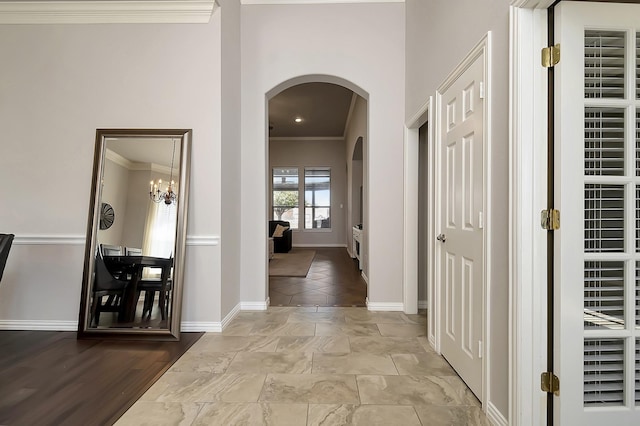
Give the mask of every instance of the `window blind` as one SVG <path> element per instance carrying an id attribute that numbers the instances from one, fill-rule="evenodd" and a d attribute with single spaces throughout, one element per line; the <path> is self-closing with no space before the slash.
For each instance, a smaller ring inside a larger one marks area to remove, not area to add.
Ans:
<path id="1" fill-rule="evenodd" d="M 611 329 L 624 329 L 624 261 L 586 261 L 584 269 L 584 329 L 604 328 Z"/>
<path id="2" fill-rule="evenodd" d="M 584 405 L 624 405 L 624 339 L 585 339 L 584 348 Z"/>
<path id="3" fill-rule="evenodd" d="M 625 111 L 621 108 L 586 107 L 585 112 L 584 136 L 585 156 L 585 175 L 604 176 L 624 176 L 625 122 Z M 639 151 L 636 156 L 640 156 Z"/>
<path id="4" fill-rule="evenodd" d="M 585 90 L 585 98 L 624 98 L 625 80 L 625 32 L 619 31 L 585 30 L 584 68 Z"/>
<path id="5" fill-rule="evenodd" d="M 624 185 L 585 184 L 585 213 L 584 233 L 585 237 L 584 246 L 586 252 L 624 252 Z"/>

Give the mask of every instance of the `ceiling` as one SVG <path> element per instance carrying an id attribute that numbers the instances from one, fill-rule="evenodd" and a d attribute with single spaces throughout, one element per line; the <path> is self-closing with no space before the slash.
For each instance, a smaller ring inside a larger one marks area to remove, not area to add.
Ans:
<path id="1" fill-rule="evenodd" d="M 283 91 L 269 100 L 269 121 L 271 138 L 305 138 L 309 137 L 318 138 L 325 137 L 329 138 L 344 137 L 346 127 L 354 93 L 345 87 L 329 83 L 320 83 L 316 82 L 297 85 Z M 301 122 L 296 122 L 295 118 L 300 118 Z"/>
<path id="2" fill-rule="evenodd" d="M 107 141 L 107 148 L 132 162 L 139 163 L 150 163 L 170 167 L 173 154 L 174 145 L 172 138 L 109 138 Z M 175 139 L 175 148 L 174 169 L 179 168 L 180 158 L 180 138 Z"/>

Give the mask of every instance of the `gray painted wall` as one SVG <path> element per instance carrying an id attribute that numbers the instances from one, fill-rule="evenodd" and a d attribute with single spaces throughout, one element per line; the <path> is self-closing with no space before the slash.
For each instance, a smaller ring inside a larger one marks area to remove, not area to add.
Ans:
<path id="1" fill-rule="evenodd" d="M 300 141 L 286 140 L 271 140 L 269 144 L 269 152 L 270 170 L 274 167 L 298 167 L 300 179 L 300 190 L 303 191 L 304 179 L 304 168 L 314 166 L 331 168 L 331 230 L 310 230 L 304 229 L 304 212 L 300 211 L 300 220 L 299 229 L 293 231 L 293 245 L 346 246 L 346 240 L 345 232 L 346 226 L 346 170 L 345 145 L 344 141 L 330 140 L 304 140 Z"/>
<path id="2" fill-rule="evenodd" d="M 0 321 L 43 321 L 69 328 L 77 321 L 85 244 L 76 242 L 85 236 L 89 203 L 96 128 L 193 128 L 192 178 L 188 235 L 220 235 L 220 125 L 221 121 L 220 22 L 217 12 L 209 24 L 189 25 L 122 24 L 102 25 L 0 25 L 0 127 L 3 133 L 0 145 L 0 175 L 9 183 L 3 194 L 11 200 L 0 209 L 1 231 L 14 233 L 18 236 L 43 235 L 45 244 L 33 244 L 28 240 L 18 241 L 13 248 L 0 288 Z M 187 250 L 183 320 L 209 322 L 220 320 L 220 247 L 189 246 Z"/>
<path id="3" fill-rule="evenodd" d="M 402 227 L 403 183 L 403 141 L 405 70 L 404 52 L 405 28 L 405 5 L 401 2 L 367 4 L 243 5 L 242 10 L 242 247 L 242 300 L 265 301 L 267 288 L 266 245 L 267 175 L 268 164 L 265 141 L 267 131 L 266 95 L 284 83 L 302 76 L 322 75 L 330 82 L 344 78 L 369 99 L 368 114 L 369 125 L 366 158 L 369 168 L 365 175 L 365 185 L 369 186 L 368 203 L 368 252 L 364 254 L 369 270 L 369 302 L 402 306 L 403 244 L 401 232 L 388 232 L 389 218 L 393 217 L 398 227 Z"/>
<path id="4" fill-rule="evenodd" d="M 219 0 L 221 24 L 221 89 L 222 97 L 221 144 L 221 155 L 223 159 L 221 166 L 221 218 L 222 222 L 221 233 L 222 240 L 221 317 L 224 318 L 240 301 L 241 237 L 242 228 L 241 217 L 241 131 L 240 112 L 241 74 L 240 17 L 241 9 L 239 0 Z"/>
<path id="5" fill-rule="evenodd" d="M 508 137 L 509 27 L 509 0 L 431 0 L 406 0 L 406 119 L 414 116 L 430 95 L 434 95 L 438 87 L 488 31 L 492 31 L 492 75 L 491 104 L 492 112 L 491 129 L 492 197 L 491 201 L 492 240 L 491 253 L 490 311 L 490 334 L 489 349 L 491 353 L 489 401 L 507 418 L 508 408 L 508 324 L 509 289 L 508 274 L 508 216 Z"/>

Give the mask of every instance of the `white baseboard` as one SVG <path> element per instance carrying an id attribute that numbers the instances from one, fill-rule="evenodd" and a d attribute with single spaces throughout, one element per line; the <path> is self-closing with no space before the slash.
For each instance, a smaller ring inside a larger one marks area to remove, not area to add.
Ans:
<path id="1" fill-rule="evenodd" d="M 292 247 L 305 248 L 347 248 L 347 244 L 292 244 Z"/>
<path id="2" fill-rule="evenodd" d="M 267 301 L 249 302 L 240 302 L 240 310 L 249 310 L 262 311 L 267 310 L 268 307 L 270 303 L 269 299 L 265 300 Z"/>
<path id="3" fill-rule="evenodd" d="M 78 321 L 43 320 L 0 320 L 0 330 L 18 330 L 41 331 L 78 331 Z"/>
<path id="4" fill-rule="evenodd" d="M 241 304 L 237 304 L 222 320 L 221 322 L 209 322 L 187 321 L 183 321 L 181 324 L 181 332 L 213 332 L 218 333 L 222 332 L 235 317 L 240 311 Z"/>
<path id="5" fill-rule="evenodd" d="M 397 303 L 375 302 L 370 302 L 367 297 L 366 303 L 368 310 L 373 311 L 397 311 L 404 312 L 404 303 Z"/>
<path id="6" fill-rule="evenodd" d="M 418 300 L 418 309 L 428 309 L 428 301 L 426 300 Z"/>
<path id="7" fill-rule="evenodd" d="M 228 325 L 235 317 L 240 312 L 241 308 L 241 304 L 239 303 L 222 319 L 221 323 L 221 327 L 223 331 Z"/>
<path id="8" fill-rule="evenodd" d="M 181 332 L 222 332 L 222 327 L 221 322 L 211 322 L 189 321 L 182 321 L 181 324 Z"/>
<path id="9" fill-rule="evenodd" d="M 487 404 L 487 410 L 486 414 L 489 421 L 493 426 L 508 426 L 508 422 L 504 415 L 489 401 Z"/>

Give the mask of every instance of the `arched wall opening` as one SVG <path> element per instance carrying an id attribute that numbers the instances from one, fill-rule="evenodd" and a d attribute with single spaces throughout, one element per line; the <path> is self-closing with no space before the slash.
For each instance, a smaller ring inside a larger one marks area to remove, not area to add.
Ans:
<path id="1" fill-rule="evenodd" d="M 265 168 L 265 174 L 267 179 L 265 215 L 268 221 L 272 219 L 272 167 L 270 155 L 271 151 L 269 111 L 269 101 L 288 89 L 307 83 L 326 83 L 340 86 L 350 90 L 354 94 L 346 125 L 343 140 L 343 162 L 340 166 L 340 172 L 344 173 L 342 168 L 346 168 L 346 180 L 344 184 L 344 196 L 337 201 L 332 197 L 331 218 L 338 214 L 342 215 L 340 234 L 343 236 L 340 245 L 345 247 L 351 257 L 356 257 L 353 245 L 353 227 L 358 224 L 362 230 L 368 221 L 368 148 L 366 144 L 369 128 L 369 93 L 359 86 L 345 79 L 331 75 L 319 74 L 310 74 L 292 78 L 280 83 L 265 93 L 265 151 L 266 155 Z M 368 252 L 368 239 L 364 234 L 359 244 L 361 256 L 360 266 L 362 270 L 362 260 Z M 267 258 L 266 263 L 265 285 L 267 296 L 269 295 L 269 267 Z M 296 244 L 296 234 L 294 233 L 294 247 Z"/>

